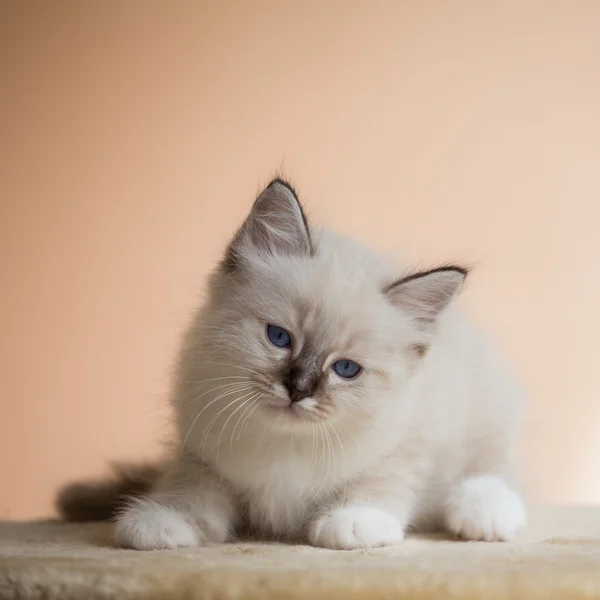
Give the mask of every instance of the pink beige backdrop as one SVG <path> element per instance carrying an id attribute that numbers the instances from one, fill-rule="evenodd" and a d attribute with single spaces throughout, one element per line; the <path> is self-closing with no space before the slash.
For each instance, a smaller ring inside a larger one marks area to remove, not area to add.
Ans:
<path id="1" fill-rule="evenodd" d="M 202 289 L 203 279 L 262 184 L 279 168 L 295 181 L 313 217 L 377 247 L 423 263 L 461 259 L 478 264 L 464 300 L 474 317 L 489 329 L 531 389 L 531 403 L 522 447 L 532 492 L 552 502 L 600 502 L 600 378 L 598 340 L 600 336 L 600 3 L 593 0 L 554 2 L 369 2 L 249 1 L 206 2 L 88 1 L 21 2 L 9 0 L 0 4 L 0 517 L 23 518 L 49 514 L 55 488 L 71 478 L 102 473 L 108 460 L 154 456 L 169 433 L 165 408 L 169 367 L 181 330 Z"/>

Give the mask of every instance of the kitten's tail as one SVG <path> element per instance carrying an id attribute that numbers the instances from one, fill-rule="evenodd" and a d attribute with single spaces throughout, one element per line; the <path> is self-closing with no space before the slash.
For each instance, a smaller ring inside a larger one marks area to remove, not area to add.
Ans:
<path id="1" fill-rule="evenodd" d="M 126 505 L 130 498 L 142 496 L 152 490 L 163 471 L 162 464 L 146 464 L 130 466 L 118 465 L 113 467 L 114 475 L 104 480 L 72 483 L 61 489 L 56 499 L 56 507 L 62 519 L 74 522 L 104 521 L 111 520 Z"/>

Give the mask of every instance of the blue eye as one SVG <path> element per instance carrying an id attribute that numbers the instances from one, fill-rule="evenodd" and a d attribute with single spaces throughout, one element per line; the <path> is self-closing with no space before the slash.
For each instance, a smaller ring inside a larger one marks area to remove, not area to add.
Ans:
<path id="1" fill-rule="evenodd" d="M 361 370 L 361 366 L 355 362 L 347 359 L 342 359 L 333 363 L 332 367 L 336 374 L 343 378 L 350 379 L 355 377 L 359 374 Z"/>
<path id="2" fill-rule="evenodd" d="M 275 346 L 281 348 L 287 348 L 291 347 L 291 336 L 286 330 L 281 327 L 274 325 L 269 324 L 267 327 L 267 336 L 270 342 Z"/>

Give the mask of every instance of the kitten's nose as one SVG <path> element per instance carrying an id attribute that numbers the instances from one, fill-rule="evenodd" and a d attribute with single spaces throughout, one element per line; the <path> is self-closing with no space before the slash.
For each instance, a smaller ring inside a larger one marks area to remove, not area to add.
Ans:
<path id="1" fill-rule="evenodd" d="M 298 402 L 306 398 L 311 396 L 314 390 L 310 386 L 304 387 L 299 387 L 294 384 L 287 384 L 286 387 L 290 399 L 292 403 Z"/>
<path id="2" fill-rule="evenodd" d="M 288 392 L 289 397 L 292 403 L 298 402 L 308 397 L 313 396 L 318 386 L 318 378 L 316 368 L 312 367 L 307 368 L 305 365 L 292 364 L 290 369 L 284 374 L 282 382 Z"/>

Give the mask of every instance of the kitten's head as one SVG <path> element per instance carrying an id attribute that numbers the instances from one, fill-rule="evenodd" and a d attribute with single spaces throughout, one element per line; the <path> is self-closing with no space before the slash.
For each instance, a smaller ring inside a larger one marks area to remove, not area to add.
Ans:
<path id="1" fill-rule="evenodd" d="M 210 356 L 211 374 L 220 377 L 239 378 L 239 394 L 246 401 L 260 404 L 253 417 L 267 420 L 273 426 L 300 431 L 319 420 L 364 420 L 385 410 L 386 403 L 401 402 L 402 391 L 413 373 L 425 356 L 434 337 L 437 321 L 462 286 L 467 271 L 453 265 L 402 277 L 388 262 L 348 239 L 329 232 L 312 230 L 296 194 L 289 184 L 277 178 L 260 194 L 246 220 L 227 249 L 226 256 L 210 283 L 211 299 L 204 314 L 203 327 L 204 352 Z"/>

